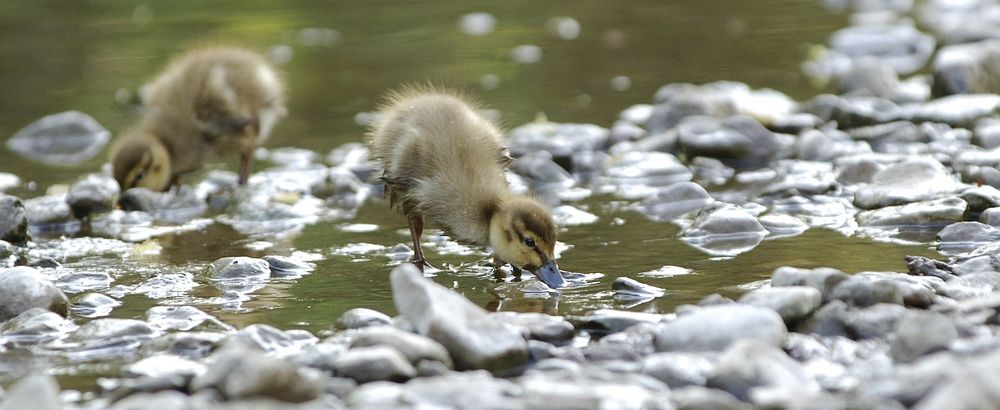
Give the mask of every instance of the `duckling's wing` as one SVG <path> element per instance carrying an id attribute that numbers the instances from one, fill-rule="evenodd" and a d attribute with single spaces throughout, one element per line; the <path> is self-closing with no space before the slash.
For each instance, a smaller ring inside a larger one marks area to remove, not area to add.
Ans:
<path id="1" fill-rule="evenodd" d="M 246 127 L 257 123 L 254 117 L 234 115 L 216 104 L 206 103 L 201 106 L 196 112 L 196 116 L 201 125 L 202 131 L 207 135 L 215 138 L 227 135 L 243 135 L 246 131 Z"/>
<path id="2" fill-rule="evenodd" d="M 404 198 L 409 190 L 413 185 L 413 181 L 411 178 L 393 177 L 386 173 L 378 178 L 386 185 L 385 194 L 390 204 L 390 207 L 399 207 L 405 213 L 409 213 L 411 207 L 406 205 L 406 202 Z"/>

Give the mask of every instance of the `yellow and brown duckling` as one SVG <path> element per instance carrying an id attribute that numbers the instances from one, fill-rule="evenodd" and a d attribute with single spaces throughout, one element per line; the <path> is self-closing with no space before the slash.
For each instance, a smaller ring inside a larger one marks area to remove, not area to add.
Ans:
<path id="1" fill-rule="evenodd" d="M 493 247 L 496 266 L 505 261 L 517 269 L 528 269 L 551 287 L 562 287 L 564 282 L 556 263 L 554 249 L 557 239 L 557 227 L 549 211 L 533 198 L 512 194 L 506 181 L 505 168 L 510 161 L 501 131 L 478 113 L 477 104 L 456 93 L 428 87 L 411 87 L 389 94 L 378 119 L 369 132 L 368 142 L 374 157 L 381 162 L 386 190 L 390 205 L 402 212 L 408 219 L 415 252 L 413 261 L 422 271 L 425 263 L 420 241 L 425 219 L 439 226 L 458 241 Z"/>
<path id="2" fill-rule="evenodd" d="M 245 184 L 250 173 L 252 152 L 257 145 L 264 142 L 279 119 L 285 115 L 284 86 L 278 73 L 262 56 L 244 49 L 228 47 L 212 47 L 192 51 L 175 60 L 148 85 L 144 98 L 145 110 L 137 124 L 125 132 L 112 149 L 111 160 L 114 176 L 123 191 L 133 187 L 144 187 L 158 192 L 178 184 L 179 176 L 200 169 L 208 154 L 225 154 L 234 151 L 240 153 L 239 183 Z"/>

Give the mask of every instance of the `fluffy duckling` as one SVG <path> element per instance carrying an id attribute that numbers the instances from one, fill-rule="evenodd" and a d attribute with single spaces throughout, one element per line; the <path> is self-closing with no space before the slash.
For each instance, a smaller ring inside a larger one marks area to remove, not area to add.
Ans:
<path id="1" fill-rule="evenodd" d="M 425 263 L 420 243 L 425 218 L 442 228 L 457 240 L 493 247 L 496 266 L 505 261 L 518 270 L 522 268 L 531 271 L 550 287 L 561 287 L 564 282 L 556 263 L 554 252 L 557 236 L 557 227 L 549 211 L 534 199 L 513 194 L 509 189 L 505 176 L 506 165 L 510 162 L 501 132 L 497 127 L 478 113 L 476 104 L 455 93 L 427 87 L 411 87 L 398 92 L 390 93 L 377 121 L 373 124 L 368 135 L 368 142 L 374 157 L 381 162 L 386 191 L 391 206 L 402 212 L 408 219 L 415 252 L 413 261 L 422 271 Z"/>
<path id="2" fill-rule="evenodd" d="M 161 191 L 178 184 L 178 176 L 200 169 L 207 154 L 237 151 L 241 156 L 239 183 L 245 184 L 250 173 L 252 153 L 256 145 L 263 143 L 278 120 L 285 115 L 284 86 L 278 74 L 262 56 L 247 50 L 228 47 L 215 47 L 196 50 L 182 56 L 173 62 L 148 85 L 144 98 L 145 110 L 137 125 L 126 131 L 112 149 L 111 161 L 115 178 L 123 191 L 133 187 L 141 187 Z"/>

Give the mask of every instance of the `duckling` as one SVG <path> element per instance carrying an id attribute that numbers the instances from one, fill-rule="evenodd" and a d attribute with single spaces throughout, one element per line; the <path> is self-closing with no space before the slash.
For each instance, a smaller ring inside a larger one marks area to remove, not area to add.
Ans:
<path id="1" fill-rule="evenodd" d="M 284 103 L 284 86 L 278 74 L 262 56 L 244 49 L 228 47 L 213 47 L 192 51 L 175 60 L 148 85 L 144 98 L 145 110 L 137 124 L 122 135 L 112 149 L 111 160 L 114 176 L 123 190 L 139 186 L 161 191 L 178 184 L 179 176 L 200 169 L 207 154 L 213 152 L 219 154 L 235 151 L 240 152 L 239 184 L 246 184 L 251 168 L 252 152 L 256 145 L 265 142 L 277 121 L 287 113 Z"/>
<path id="2" fill-rule="evenodd" d="M 503 262 L 509 263 L 518 271 L 524 269 L 532 272 L 550 287 L 561 287 L 564 282 L 557 265 L 554 250 L 557 238 L 557 227 L 549 211 L 533 198 L 517 195 L 511 192 L 506 181 L 505 170 L 510 161 L 501 131 L 478 113 L 478 104 L 457 93 L 428 86 L 406 88 L 388 95 L 376 122 L 370 128 L 367 138 L 373 157 L 380 162 L 383 169 L 382 176 L 390 206 L 398 210 L 407 218 L 414 247 L 413 263 L 422 270 L 426 262 L 419 242 L 426 219 L 444 229 L 450 235 L 459 241 L 493 247 L 495 268 Z"/>

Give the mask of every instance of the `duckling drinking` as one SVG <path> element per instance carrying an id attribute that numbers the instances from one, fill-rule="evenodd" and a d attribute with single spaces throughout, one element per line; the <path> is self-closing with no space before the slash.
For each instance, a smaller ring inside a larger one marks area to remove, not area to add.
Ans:
<path id="1" fill-rule="evenodd" d="M 368 142 L 374 157 L 381 162 L 389 204 L 407 217 L 414 246 L 414 262 L 422 271 L 425 262 L 420 243 L 425 218 L 443 229 L 457 240 L 493 247 L 498 268 L 501 261 L 531 271 L 550 287 L 559 287 L 565 284 L 556 263 L 554 252 L 557 236 L 557 226 L 548 210 L 533 198 L 516 195 L 510 191 L 505 176 L 505 167 L 510 162 L 500 129 L 478 113 L 476 104 L 455 93 L 428 87 L 410 87 L 398 92 L 390 93 L 379 117 L 368 134 Z"/>
<path id="2" fill-rule="evenodd" d="M 177 185 L 179 176 L 200 169 L 208 153 L 223 154 L 234 151 L 240 153 L 239 183 L 246 184 L 251 168 L 252 150 L 267 139 L 278 120 L 286 114 L 284 103 L 284 86 L 278 74 L 262 56 L 247 50 L 229 47 L 215 47 L 195 50 L 174 61 L 148 85 L 144 100 L 145 111 L 137 124 L 123 134 L 112 148 L 111 162 L 114 176 L 123 191 L 133 187 L 144 187 L 154 190 L 165 190 L 172 185 Z"/>

